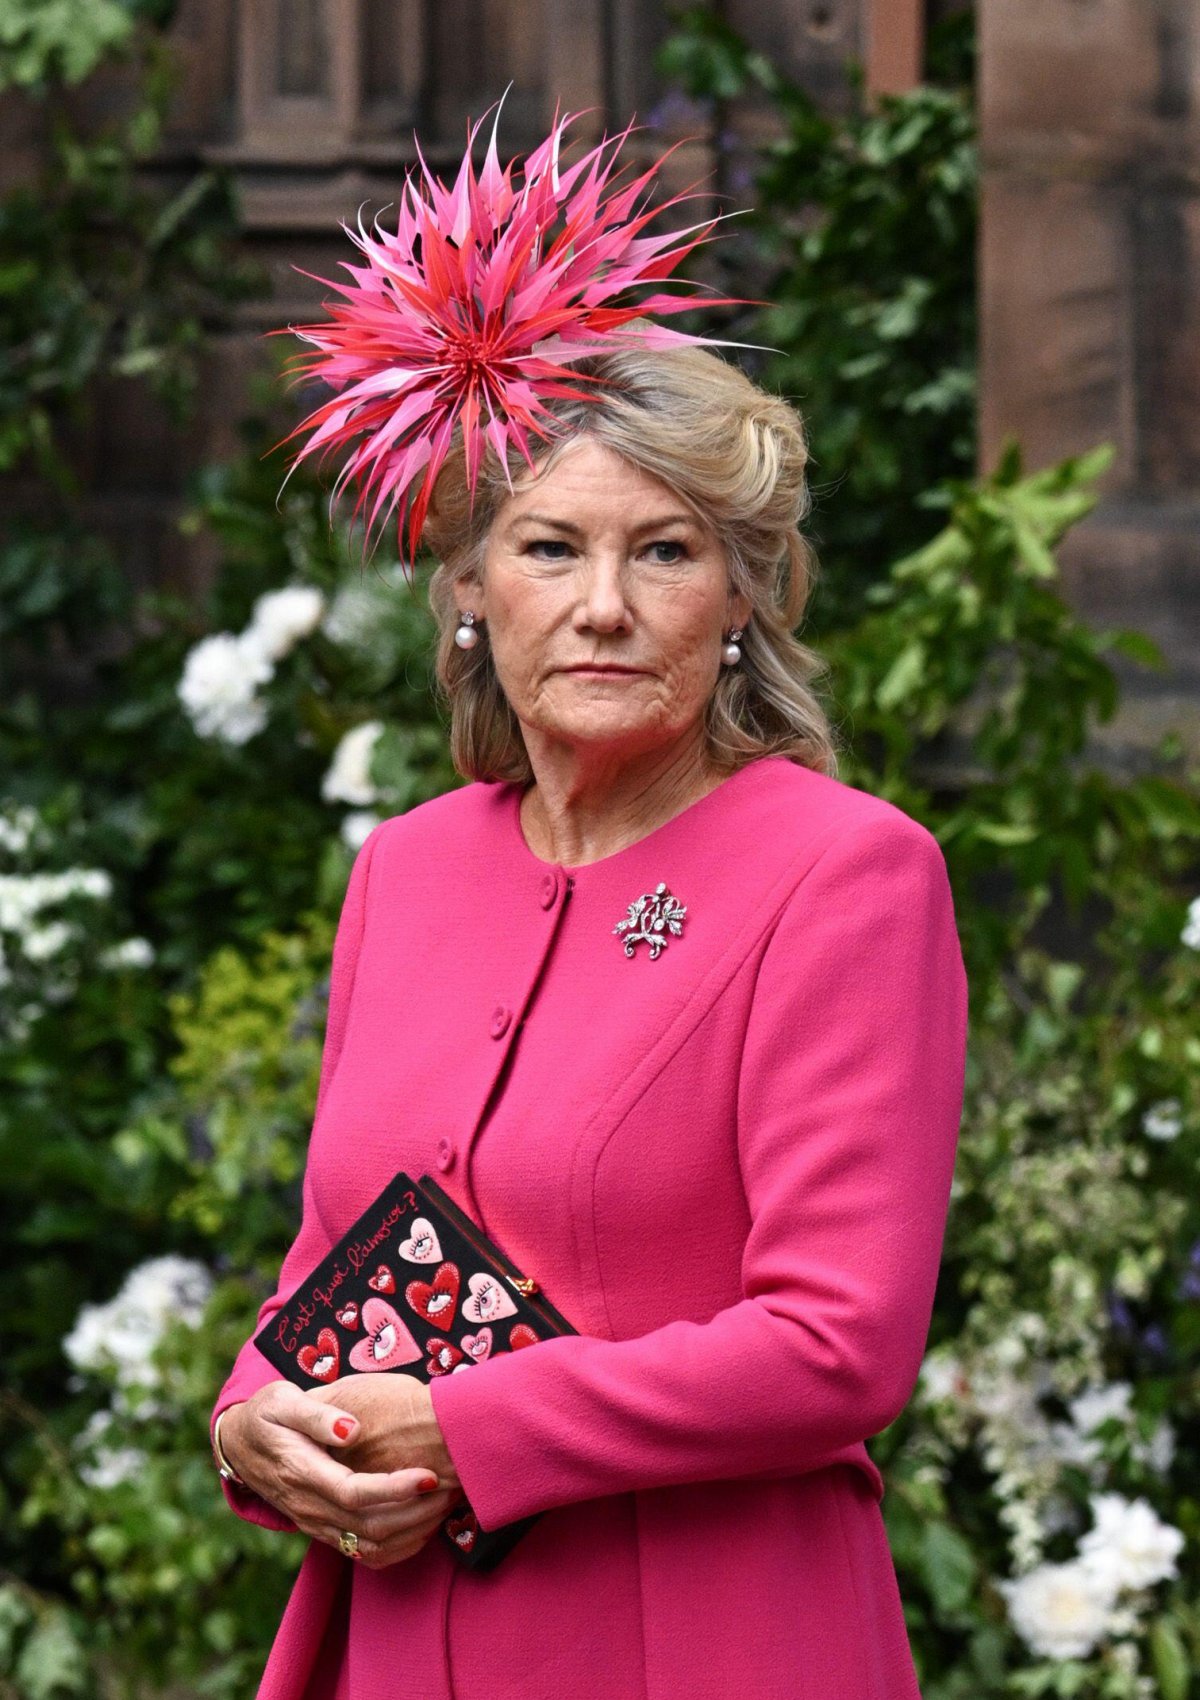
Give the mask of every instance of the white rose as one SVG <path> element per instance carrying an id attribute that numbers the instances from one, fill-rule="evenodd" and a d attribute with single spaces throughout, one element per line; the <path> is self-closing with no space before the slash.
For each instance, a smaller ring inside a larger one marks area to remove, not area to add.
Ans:
<path id="1" fill-rule="evenodd" d="M 300 639 L 310 634 L 319 623 L 326 607 L 326 600 L 321 591 L 312 586 L 294 585 L 264 594 L 256 600 L 250 622 L 242 634 L 242 644 L 255 646 L 269 662 L 274 663 L 284 658 Z"/>
<path id="2" fill-rule="evenodd" d="M 1015 1630 L 1033 1651 L 1053 1659 L 1085 1658 L 1108 1631 L 1116 1590 L 1111 1575 L 1075 1560 L 1060 1564 L 1042 1563 L 1019 1578 L 997 1582 Z"/>
<path id="3" fill-rule="evenodd" d="M 257 687 L 272 678 L 273 665 L 256 643 L 227 632 L 210 635 L 189 651 L 177 693 L 198 735 L 241 746 L 260 731 L 266 723 L 266 707 L 254 697 Z"/>
<path id="4" fill-rule="evenodd" d="M 370 834 L 379 823 L 382 817 L 371 811 L 351 811 L 342 821 L 340 832 L 343 840 L 351 850 L 357 852 Z"/>
<path id="5" fill-rule="evenodd" d="M 331 764 L 322 781 L 321 796 L 328 802 L 342 801 L 356 805 L 369 805 L 378 800 L 378 791 L 370 777 L 370 765 L 376 743 L 383 730 L 383 722 L 375 720 L 362 723 L 345 734 L 337 746 Z"/>
<path id="6" fill-rule="evenodd" d="M 1151 1585 L 1177 1574 L 1176 1559 L 1185 1542 L 1181 1530 L 1161 1521 L 1151 1505 L 1143 1497 L 1131 1502 L 1116 1492 L 1091 1496 L 1095 1526 L 1080 1539 L 1080 1557 L 1112 1565 L 1122 1587 L 1137 1588 Z"/>

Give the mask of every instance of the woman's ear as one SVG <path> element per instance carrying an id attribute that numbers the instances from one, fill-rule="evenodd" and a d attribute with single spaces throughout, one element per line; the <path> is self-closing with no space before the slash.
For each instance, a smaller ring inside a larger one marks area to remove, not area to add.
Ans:
<path id="1" fill-rule="evenodd" d="M 454 584 L 454 597 L 457 610 L 460 615 L 469 610 L 478 616 L 481 612 L 481 583 L 476 576 L 456 580 Z"/>

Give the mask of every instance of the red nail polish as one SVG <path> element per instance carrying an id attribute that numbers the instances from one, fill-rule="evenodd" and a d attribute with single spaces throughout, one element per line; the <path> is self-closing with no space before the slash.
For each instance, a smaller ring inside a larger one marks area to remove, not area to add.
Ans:
<path id="1" fill-rule="evenodd" d="M 354 1426 L 354 1420 L 348 1417 L 340 1417 L 333 1422 L 334 1433 L 341 1439 L 346 1439 L 352 1431 Z"/>
<path id="2" fill-rule="evenodd" d="M 436 1477 L 425 1479 L 418 1483 L 416 1490 L 419 1493 L 425 1494 L 435 1491 L 438 1486 L 438 1479 Z"/>

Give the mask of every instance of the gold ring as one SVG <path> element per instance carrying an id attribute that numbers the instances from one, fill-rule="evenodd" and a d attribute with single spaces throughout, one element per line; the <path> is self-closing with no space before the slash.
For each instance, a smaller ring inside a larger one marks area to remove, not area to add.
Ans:
<path id="1" fill-rule="evenodd" d="M 357 1534 L 351 1531 L 344 1531 L 339 1534 L 338 1545 L 343 1554 L 350 1557 L 358 1556 L 359 1548 L 359 1540 Z"/>

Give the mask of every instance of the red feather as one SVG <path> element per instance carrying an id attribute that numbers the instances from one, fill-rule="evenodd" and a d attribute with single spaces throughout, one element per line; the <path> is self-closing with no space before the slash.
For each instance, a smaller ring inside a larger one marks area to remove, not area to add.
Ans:
<path id="1" fill-rule="evenodd" d="M 318 278 L 345 299 L 323 303 L 330 319 L 268 334 L 295 334 L 318 351 L 291 362 L 296 375 L 319 377 L 335 390 L 282 440 L 311 433 L 292 459 L 288 475 L 306 456 L 354 447 L 334 484 L 330 507 L 348 484 L 358 488 L 353 518 L 369 506 L 363 543 L 395 512 L 400 559 L 416 557 L 433 487 L 460 421 L 469 489 L 473 499 L 482 458 L 489 445 L 504 463 L 511 444 L 533 463 L 529 437 L 550 438 L 555 424 L 543 402 L 550 397 L 587 397 L 569 363 L 624 344 L 661 348 L 718 342 L 648 322 L 626 329 L 631 320 L 686 311 L 695 299 L 656 291 L 630 302 L 629 293 L 660 282 L 714 230 L 722 214 L 683 231 L 648 237 L 643 229 L 658 213 L 690 196 L 677 193 L 658 207 L 635 209 L 654 183 L 662 159 L 619 189 L 611 181 L 619 150 L 633 127 L 600 143 L 569 168 L 561 165 L 562 138 L 574 116 L 557 117 L 549 138 L 525 158 L 518 186 L 515 161 L 500 169 L 494 123 L 483 167 L 476 177 L 470 150 L 483 120 L 469 129 L 467 149 L 451 190 L 432 175 L 417 144 L 419 164 L 404 179 L 395 233 L 343 226 L 367 263 L 342 262 L 350 283 Z M 707 296 L 710 304 L 735 305 L 733 297 Z"/>

